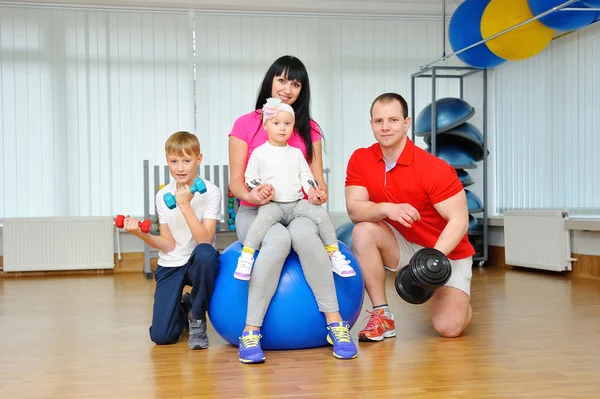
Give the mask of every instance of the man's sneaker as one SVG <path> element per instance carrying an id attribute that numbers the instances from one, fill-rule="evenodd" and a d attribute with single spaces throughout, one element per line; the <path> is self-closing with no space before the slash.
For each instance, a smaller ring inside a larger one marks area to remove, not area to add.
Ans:
<path id="1" fill-rule="evenodd" d="M 249 280 L 251 275 L 252 266 L 254 261 L 254 255 L 247 252 L 243 252 L 238 259 L 237 267 L 234 273 L 234 278 L 241 280 Z"/>
<path id="2" fill-rule="evenodd" d="M 339 250 L 334 252 L 330 257 L 333 272 L 334 272 L 342 277 L 352 277 L 356 275 L 356 273 L 350 265 L 350 262 Z"/>
<path id="3" fill-rule="evenodd" d="M 184 309 L 186 320 L 192 307 L 191 302 L 190 294 L 191 293 L 187 292 L 182 295 L 182 299 L 181 300 L 183 304 L 184 308 Z M 184 327 L 184 331 L 189 329 L 189 323 L 185 323 Z"/>
<path id="4" fill-rule="evenodd" d="M 333 345 L 333 356 L 339 359 L 352 359 L 358 357 L 357 348 L 352 339 L 349 332 L 349 323 L 345 322 L 333 322 L 327 326 L 328 333 L 327 338 L 328 343 Z"/>
<path id="5" fill-rule="evenodd" d="M 206 320 L 189 320 L 189 334 L 188 347 L 193 350 L 200 349 L 204 349 L 208 347 L 209 343 L 207 333 L 207 324 Z"/>
<path id="6" fill-rule="evenodd" d="M 371 314 L 369 321 L 364 329 L 360 331 L 358 335 L 359 341 L 381 341 L 385 338 L 396 337 L 395 324 L 393 314 L 389 317 L 385 316 L 383 309 L 378 309 L 371 311 L 366 311 Z"/>
<path id="7" fill-rule="evenodd" d="M 239 339 L 239 350 L 238 354 L 239 360 L 242 363 L 252 364 L 253 363 L 262 363 L 266 360 L 260 344 L 260 340 L 262 336 L 258 330 L 251 330 L 253 331 L 243 332 L 241 337 Z"/>

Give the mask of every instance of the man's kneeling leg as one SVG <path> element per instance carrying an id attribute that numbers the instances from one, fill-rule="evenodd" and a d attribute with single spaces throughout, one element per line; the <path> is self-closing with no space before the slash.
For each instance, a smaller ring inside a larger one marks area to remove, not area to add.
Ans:
<path id="1" fill-rule="evenodd" d="M 472 262 L 471 258 L 452 261 L 452 276 L 446 285 L 437 289 L 434 294 L 431 300 L 431 310 L 433 326 L 438 333 L 443 337 L 452 338 L 460 336 L 471 321 L 472 315 L 472 311 L 470 303 L 470 290 L 472 271 Z"/>

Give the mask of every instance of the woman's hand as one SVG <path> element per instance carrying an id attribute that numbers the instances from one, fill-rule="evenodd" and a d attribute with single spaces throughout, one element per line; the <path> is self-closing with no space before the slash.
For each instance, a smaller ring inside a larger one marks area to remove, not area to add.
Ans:
<path id="1" fill-rule="evenodd" d="M 308 194 L 307 192 L 308 197 L 308 201 L 312 204 L 317 205 L 321 205 L 326 202 L 328 198 L 327 193 L 326 191 L 321 188 L 322 187 L 317 186 L 316 188 L 310 188 Z"/>
<path id="2" fill-rule="evenodd" d="M 255 205 L 262 205 L 266 204 L 270 202 L 274 196 L 275 190 L 272 185 L 268 184 L 260 184 L 260 185 L 251 190 L 249 194 L 250 200 L 249 202 Z"/>

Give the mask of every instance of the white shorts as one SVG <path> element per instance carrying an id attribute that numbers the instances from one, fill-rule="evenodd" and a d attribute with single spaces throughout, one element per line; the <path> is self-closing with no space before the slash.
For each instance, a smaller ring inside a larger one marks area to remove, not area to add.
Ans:
<path id="1" fill-rule="evenodd" d="M 472 257 L 456 260 L 450 260 L 452 271 L 451 277 L 445 285 L 451 287 L 458 289 L 464 292 L 470 297 L 470 290 L 473 264 Z M 395 228 L 385 221 L 383 222 L 390 227 L 398 243 L 400 254 L 400 259 L 398 265 L 394 268 L 385 266 L 386 269 L 396 273 L 398 271 L 404 266 L 408 265 L 413 255 L 419 250 L 424 248 L 423 246 L 407 241 L 405 237 L 400 234 Z"/>

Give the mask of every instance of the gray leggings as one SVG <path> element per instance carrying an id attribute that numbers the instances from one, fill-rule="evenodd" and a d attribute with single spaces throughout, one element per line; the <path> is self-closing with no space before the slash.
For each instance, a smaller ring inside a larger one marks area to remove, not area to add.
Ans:
<path id="1" fill-rule="evenodd" d="M 325 246 L 334 244 L 338 242 L 333 224 L 326 209 L 320 206 L 311 204 L 308 200 L 301 200 L 292 202 L 271 202 L 259 207 L 258 213 L 247 232 L 243 244 L 248 247 L 257 250 L 260 246 L 267 231 L 276 223 L 280 223 L 285 226 L 289 225 L 291 221 L 299 217 L 305 217 L 311 220 L 317 227 L 322 242 Z"/>
<path id="2" fill-rule="evenodd" d="M 285 259 L 288 255 L 291 247 L 298 254 L 307 282 L 311 288 L 316 299 L 320 311 L 324 313 L 330 313 L 339 311 L 332 270 L 329 257 L 318 233 L 317 225 L 309 219 L 304 217 L 298 217 L 291 221 L 286 229 L 281 223 L 274 224 L 266 233 L 261 245 L 260 251 L 255 261 L 249 286 L 248 303 L 248 309 L 246 324 L 261 327 L 271 300 L 277 288 Z M 258 207 L 248 206 L 240 206 L 235 221 L 238 240 L 243 243 L 248 231 L 258 212 Z"/>

